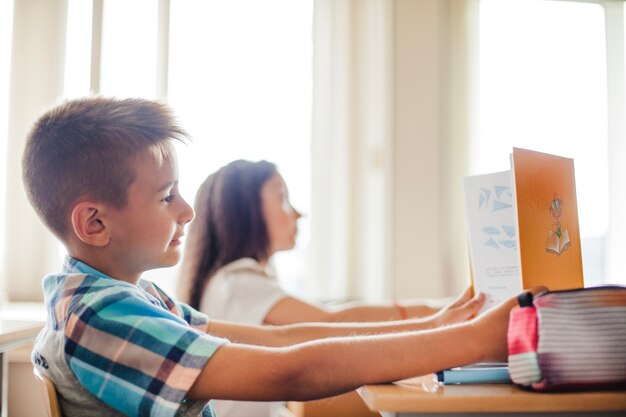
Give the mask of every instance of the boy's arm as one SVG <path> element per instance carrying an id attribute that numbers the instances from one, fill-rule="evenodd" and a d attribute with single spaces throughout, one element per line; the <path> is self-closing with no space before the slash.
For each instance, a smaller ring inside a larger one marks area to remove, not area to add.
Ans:
<path id="1" fill-rule="evenodd" d="M 441 325 L 465 321 L 477 313 L 484 303 L 484 295 L 481 294 L 469 299 L 464 295 L 448 305 L 436 315 L 425 318 L 419 318 L 407 320 L 372 323 L 301 323 L 279 326 L 256 326 L 216 320 L 210 320 L 207 332 L 213 335 L 228 339 L 234 342 L 264 346 L 285 346 L 312 340 L 333 337 L 382 334 L 430 329 Z"/>
<path id="2" fill-rule="evenodd" d="M 423 331 L 381 335 L 339 338 L 312 341 L 282 348 L 270 348 L 231 344 L 221 347 L 207 363 L 188 394 L 189 398 L 204 398 L 254 400 L 307 400 L 329 396 L 348 391 L 365 384 L 387 382 L 429 373 L 442 369 L 487 360 L 503 360 L 506 356 L 506 333 L 509 311 L 515 303 L 515 299 L 472 321 L 448 327 Z"/>
<path id="3" fill-rule="evenodd" d="M 398 334 L 317 340 L 288 347 L 274 348 L 229 344 L 222 346 L 207 363 L 189 392 L 188 397 L 196 399 L 204 398 L 260 401 L 267 400 L 292 400 L 303 401 L 336 395 L 366 384 L 388 382 L 433 372 L 440 369 L 482 361 L 485 357 L 485 341 L 493 336 L 484 334 L 482 338 L 475 337 L 478 329 L 473 322 L 446 328 Z"/>

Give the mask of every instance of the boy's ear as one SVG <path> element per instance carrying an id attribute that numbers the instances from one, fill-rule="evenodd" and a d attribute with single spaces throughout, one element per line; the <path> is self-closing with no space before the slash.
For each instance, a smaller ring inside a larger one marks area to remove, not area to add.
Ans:
<path id="1" fill-rule="evenodd" d="M 73 230 L 76 236 L 84 243 L 94 246 L 106 246 L 110 240 L 110 235 L 103 217 L 106 208 L 101 204 L 85 201 L 76 203 L 71 214 L 71 221 Z"/>

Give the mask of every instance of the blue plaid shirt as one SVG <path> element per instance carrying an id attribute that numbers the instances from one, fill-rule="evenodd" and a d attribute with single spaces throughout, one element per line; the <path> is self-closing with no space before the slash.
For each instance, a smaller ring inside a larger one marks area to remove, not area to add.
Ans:
<path id="1" fill-rule="evenodd" d="M 62 274 L 47 276 L 44 280 L 45 299 L 48 316 L 47 324 L 38 337 L 32 356 L 34 364 L 55 382 L 64 415 L 117 415 L 100 402 L 128 416 L 173 416 L 190 415 L 213 416 L 212 406 L 205 401 L 185 400 L 186 394 L 211 356 L 226 340 L 207 335 L 204 331 L 208 322 L 207 317 L 186 305 L 176 302 L 151 282 L 141 279 L 137 285 L 114 279 L 75 259 L 67 258 Z"/>

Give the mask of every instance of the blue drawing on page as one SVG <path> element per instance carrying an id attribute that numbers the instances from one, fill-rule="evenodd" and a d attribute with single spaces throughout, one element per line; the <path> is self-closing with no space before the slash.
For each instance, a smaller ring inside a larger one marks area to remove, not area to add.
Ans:
<path id="1" fill-rule="evenodd" d="M 503 193 L 508 191 L 507 195 L 511 197 L 510 188 L 509 186 L 494 186 L 494 189 L 496 194 L 496 198 L 500 200 L 501 196 Z"/>
<path id="2" fill-rule="evenodd" d="M 506 225 L 502 225 L 502 228 L 506 234 L 509 238 L 513 238 L 515 235 L 515 228 L 512 226 Z"/>
<path id="3" fill-rule="evenodd" d="M 514 240 L 504 240 L 500 241 L 500 244 L 505 247 L 511 249 L 516 247 L 516 241 Z"/>
<path id="4" fill-rule="evenodd" d="M 491 191 L 487 189 L 481 187 L 480 189 L 479 202 L 479 208 L 481 208 L 484 206 L 488 204 L 491 193 Z"/>
<path id="5" fill-rule="evenodd" d="M 481 229 L 483 232 L 489 235 L 496 235 L 501 233 L 498 229 L 492 226 L 488 226 Z"/>
<path id="6" fill-rule="evenodd" d="M 512 208 L 512 196 L 511 187 L 507 185 L 494 185 L 492 190 L 480 186 L 478 199 L 479 205 L 479 209 L 495 212 Z M 494 249 L 507 249 L 511 250 L 516 249 L 517 245 L 516 237 L 516 230 L 514 226 L 506 224 L 498 226 L 494 225 L 490 225 L 480 228 L 485 238 L 484 246 Z M 493 237 L 500 236 L 497 240 Z M 493 194 L 494 198 L 490 199 Z"/>
<path id="7" fill-rule="evenodd" d="M 485 244 L 486 247 L 490 247 L 496 249 L 500 249 L 499 245 L 496 242 L 493 238 L 490 238 Z"/>
<path id="8" fill-rule="evenodd" d="M 510 208 L 513 206 L 510 204 L 505 203 L 498 201 L 494 201 L 493 206 L 493 211 L 496 211 L 508 208 Z"/>

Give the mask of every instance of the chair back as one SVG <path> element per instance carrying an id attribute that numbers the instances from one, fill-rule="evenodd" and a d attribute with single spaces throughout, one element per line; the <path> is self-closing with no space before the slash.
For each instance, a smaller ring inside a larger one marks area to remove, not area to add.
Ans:
<path id="1" fill-rule="evenodd" d="M 46 413 L 46 417 L 62 417 L 62 415 L 58 401 L 55 387 L 53 381 L 41 373 L 38 369 L 34 367 L 33 370 L 36 381 L 43 400 Z"/>

